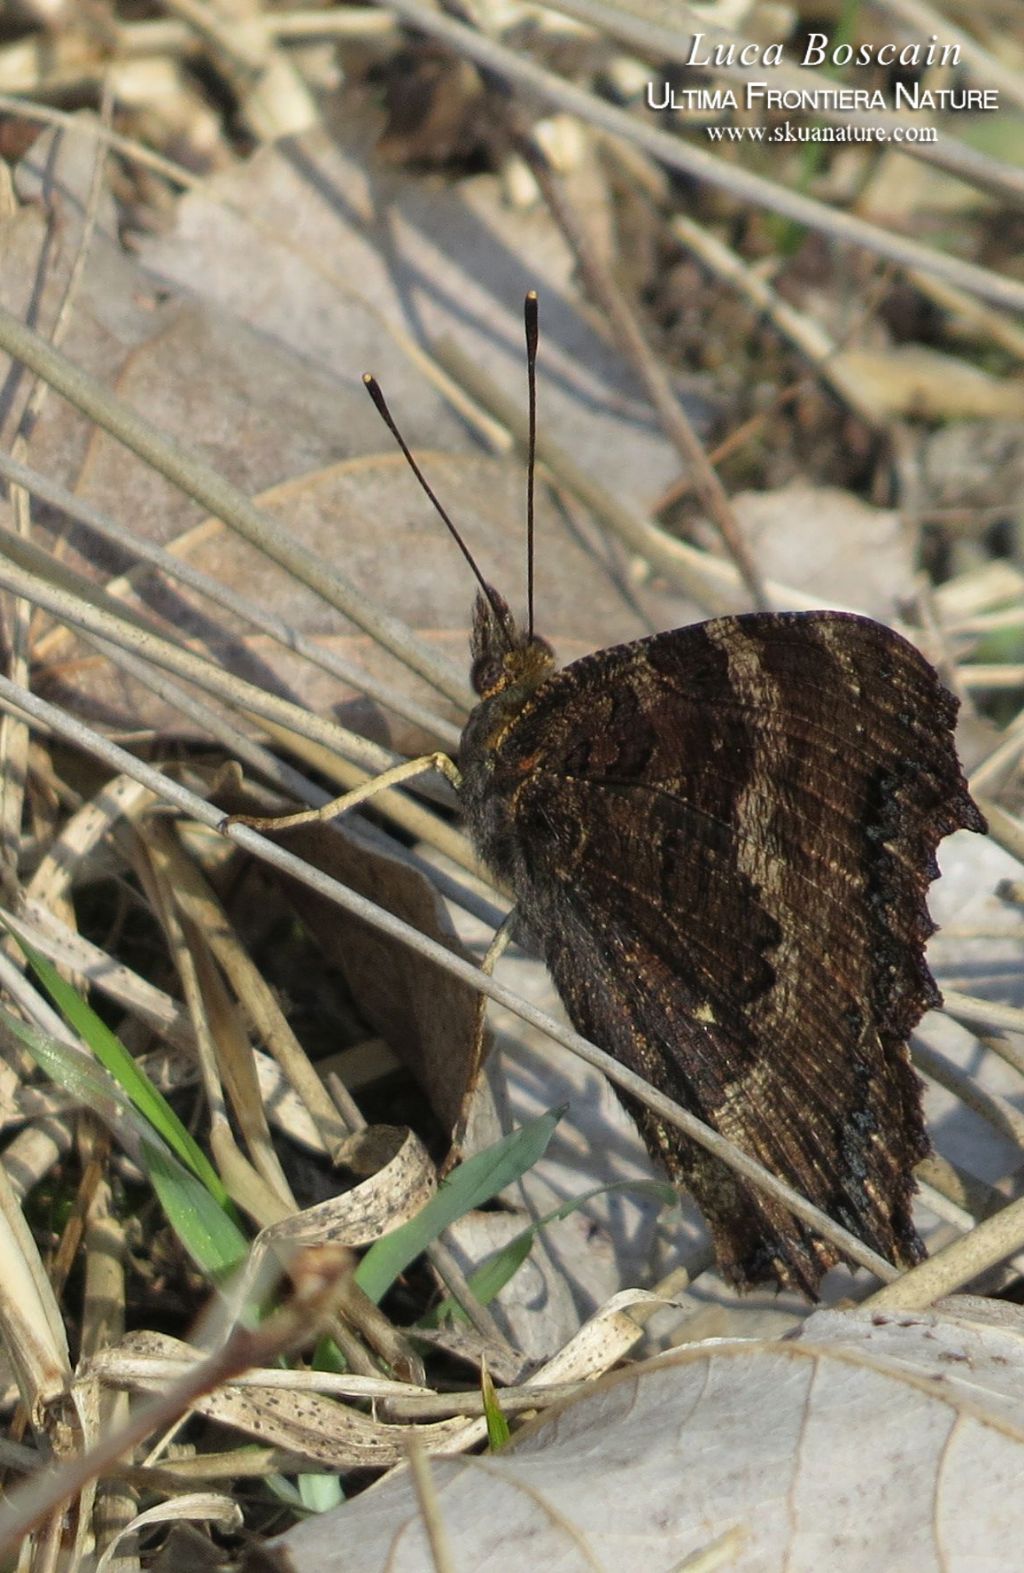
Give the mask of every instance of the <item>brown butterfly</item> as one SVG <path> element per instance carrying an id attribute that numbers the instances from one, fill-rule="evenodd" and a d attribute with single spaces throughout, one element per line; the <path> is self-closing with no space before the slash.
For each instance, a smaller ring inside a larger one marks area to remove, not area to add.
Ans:
<path id="1" fill-rule="evenodd" d="M 516 621 L 473 564 L 480 583 L 472 632 L 472 684 L 480 699 L 464 727 L 459 754 L 462 808 L 479 854 L 513 892 L 520 924 L 538 944 L 575 1028 L 763 1163 L 888 1260 L 909 1266 L 924 1253 L 912 1220 L 913 1168 L 929 1147 L 907 1041 L 924 1010 L 942 1002 L 923 956 L 932 925 L 925 903 L 939 841 L 957 828 L 986 829 L 959 767 L 953 735 L 958 704 L 917 648 L 885 626 L 864 617 L 829 611 L 726 616 L 596 652 L 558 671 L 549 644 Z M 721 1268 L 740 1288 L 770 1279 L 812 1295 L 840 1253 L 802 1221 L 634 1101 L 628 1100 L 652 1154 L 694 1195 L 709 1222 Z M 532 457 L 535 410 L 536 298 L 527 307 Z"/>

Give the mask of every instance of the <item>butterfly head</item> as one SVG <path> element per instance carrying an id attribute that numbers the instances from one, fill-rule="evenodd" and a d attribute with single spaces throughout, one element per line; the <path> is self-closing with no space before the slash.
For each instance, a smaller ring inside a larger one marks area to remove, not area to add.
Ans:
<path id="1" fill-rule="evenodd" d="M 484 700 L 510 689 L 515 689 L 525 694 L 539 686 L 552 672 L 555 658 L 551 647 L 542 637 L 519 628 L 505 600 L 489 586 L 487 595 L 479 594 L 475 602 L 471 643 L 471 681 L 474 691 Z"/>

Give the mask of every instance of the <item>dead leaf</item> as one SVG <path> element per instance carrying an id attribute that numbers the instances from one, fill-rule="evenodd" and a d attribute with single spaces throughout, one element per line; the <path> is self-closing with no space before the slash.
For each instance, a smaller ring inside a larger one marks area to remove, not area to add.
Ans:
<path id="1" fill-rule="evenodd" d="M 397 348 L 384 323 L 402 320 L 395 281 L 376 250 L 363 158 L 315 143 L 308 166 L 273 149 L 240 170 L 244 185 L 223 195 L 253 212 L 256 231 L 220 202 L 188 197 L 179 208 L 180 238 L 196 218 L 220 259 L 209 272 L 191 243 L 176 252 L 184 295 L 158 299 L 151 280 L 120 247 L 106 207 L 67 351 L 168 434 L 184 442 L 272 512 L 327 562 L 339 560 L 360 588 L 465 663 L 473 583 L 394 449 L 359 381 L 368 365 L 377 370 L 413 447 L 438 451 L 428 466 L 436 489 L 464 527 L 486 571 L 517 602 L 523 599 L 524 476 L 519 461 L 483 457 L 459 418 L 423 376 L 411 349 Z M 348 621 L 222 525 L 204 525 L 193 504 L 101 430 L 91 429 L 60 400 L 49 400 L 33 437 L 33 462 L 114 519 L 130 522 L 132 537 L 169 547 L 189 531 L 187 559 L 325 647 L 349 655 L 421 699 L 436 700 Z M 544 427 L 623 490 L 674 472 L 675 462 L 635 394 L 624 391 L 620 359 L 560 296 L 554 280 L 545 292 Z M 555 509 L 540 488 L 540 606 L 545 628 L 567 657 L 688 619 L 696 610 L 679 595 L 632 584 L 627 557 L 583 519 Z M 343 718 L 400 750 L 418 751 L 424 742 L 339 681 L 209 602 L 147 571 L 140 577 L 137 602 L 165 628 L 249 679 L 323 713 L 340 708 Z M 64 637 L 42 675 L 48 694 L 115 726 L 189 733 L 195 724 L 91 651 Z M 497 296 L 470 284 L 471 258 L 458 257 L 457 306 L 424 304 L 421 334 L 454 331 L 500 382 L 514 375 L 525 388 L 518 288 Z M 37 142 L 18 171 L 21 191 L 34 194 L 44 169 L 61 202 L 70 250 L 92 166 L 92 143 L 73 136 Z M 124 573 L 131 558 L 78 525 L 69 527 L 38 510 L 69 567 L 92 578 Z M 421 266 L 417 225 L 431 230 L 473 210 L 455 193 L 421 211 L 415 181 L 395 185 L 395 213 L 412 266 Z M 4 272 L 29 280 L 44 254 L 47 233 L 38 216 L 18 220 Z M 496 182 L 470 183 L 494 225 L 522 229 L 523 219 L 505 211 Z M 363 193 L 351 214 L 323 202 L 331 185 Z M 291 205 L 284 251 L 270 238 L 278 197 Z M 59 265 L 47 279 L 42 319 L 63 276 Z M 539 254 L 527 283 L 545 283 Z M 283 318 L 274 304 L 280 288 L 290 300 Z M 255 251 L 261 258 L 259 285 L 250 265 Z M 363 265 L 346 272 L 346 254 Z M 309 178 L 315 164 L 327 185 Z"/>
<path id="2" fill-rule="evenodd" d="M 1017 1484 L 1024 1461 L 1024 1329 L 986 1327 L 942 1313 L 876 1319 L 866 1312 L 822 1312 L 811 1318 L 798 1341 L 715 1342 L 693 1346 L 613 1375 L 533 1423 L 495 1458 L 431 1459 L 430 1473 L 453 1565 L 511 1572 L 521 1567 L 524 1543 L 535 1567 L 554 1567 L 568 1557 L 588 1566 L 645 1568 L 646 1573 L 667 1573 L 733 1531 L 742 1536 L 726 1565 L 744 1573 L 801 1573 L 826 1566 L 850 1573 L 912 1568 L 915 1573 L 970 1573 L 981 1565 L 1010 1568 L 1018 1562 L 1024 1515 Z M 294 1570 L 411 1573 L 431 1564 L 415 1489 L 404 1471 L 341 1509 L 298 1526 L 271 1544 Z"/>
<path id="3" fill-rule="evenodd" d="M 436 1170 L 421 1142 L 412 1131 L 391 1127 L 375 1126 L 358 1133 L 338 1157 L 351 1167 L 368 1160 L 372 1147 L 375 1169 L 351 1189 L 281 1220 L 262 1231 L 256 1242 L 261 1250 L 282 1244 L 339 1244 L 354 1247 L 368 1244 L 417 1215 L 436 1191 Z"/>
<path id="4" fill-rule="evenodd" d="M 410 1067 L 444 1131 L 452 1130 L 464 1098 L 473 1058 L 479 996 L 473 990 L 386 936 L 362 924 L 304 886 L 289 887 L 303 921 L 329 962 L 342 971 L 362 1016 Z M 361 831 L 357 837 L 342 826 L 313 824 L 288 833 L 287 846 L 317 867 L 467 959 L 472 959 L 456 938 L 438 893 L 422 874 L 389 852 L 381 839 Z"/>
<path id="5" fill-rule="evenodd" d="M 528 288 L 537 287 L 542 301 L 543 341 L 540 400 L 547 432 L 617 495 L 644 504 L 675 476 L 679 461 L 654 424 L 637 385 L 606 338 L 575 307 L 570 293 L 573 262 L 542 208 L 525 213 L 505 203 L 499 176 L 483 175 L 448 188 L 380 167 L 365 151 L 381 122 L 351 98 L 334 138 L 316 132 L 288 146 L 269 149 L 181 202 L 174 233 L 142 241 L 141 258 L 152 270 L 270 332 L 300 352 L 352 379 L 372 369 L 399 413 L 407 392 L 415 398 L 419 444 L 449 446 L 453 419 L 436 392 L 418 376 L 412 390 L 409 358 L 388 327 L 408 323 L 421 345 L 449 334 L 500 387 L 523 385 L 521 303 Z M 256 245 L 250 215 L 259 223 L 262 244 Z"/>
<path id="6" fill-rule="evenodd" d="M 312 1465 L 329 1469 L 384 1468 L 404 1460 L 407 1451 L 406 1434 L 413 1427 L 382 1423 L 351 1406 L 307 1389 L 229 1383 L 194 1400 L 192 1407 L 208 1418 L 235 1429 L 263 1444 L 279 1447 Z M 119 1344 L 102 1349 L 89 1363 L 88 1376 L 136 1392 L 166 1392 L 178 1373 L 184 1378 L 200 1357 L 195 1349 L 180 1340 L 157 1332 L 129 1333 Z M 457 1444 L 471 1422 L 455 1418 L 415 1429 L 440 1446 Z"/>
<path id="7" fill-rule="evenodd" d="M 764 577 L 799 585 L 810 594 L 821 596 L 823 605 L 836 603 L 891 622 L 901 601 L 913 595 L 916 566 L 911 541 L 897 510 L 873 508 L 845 490 L 796 483 L 776 491 L 738 494 L 732 501 L 743 532 Z"/>

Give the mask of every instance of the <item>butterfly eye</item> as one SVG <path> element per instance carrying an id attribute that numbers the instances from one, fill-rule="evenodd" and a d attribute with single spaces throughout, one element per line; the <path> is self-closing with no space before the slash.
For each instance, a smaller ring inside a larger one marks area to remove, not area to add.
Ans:
<path id="1" fill-rule="evenodd" d="M 471 666 L 471 683 L 474 690 L 481 698 L 488 699 L 505 690 L 514 687 L 524 694 L 538 686 L 546 680 L 554 664 L 554 654 L 549 642 L 533 634 L 527 639 L 521 636 L 511 647 L 498 649 L 486 648 L 477 655 Z"/>
<path id="2" fill-rule="evenodd" d="M 471 665 L 470 679 L 473 690 L 482 698 L 488 698 L 507 685 L 509 678 L 502 656 L 489 653 L 477 658 Z"/>

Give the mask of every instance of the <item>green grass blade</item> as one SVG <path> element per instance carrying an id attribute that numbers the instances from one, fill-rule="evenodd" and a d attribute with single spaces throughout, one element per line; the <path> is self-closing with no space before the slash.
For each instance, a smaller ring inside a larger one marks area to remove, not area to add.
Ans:
<path id="1" fill-rule="evenodd" d="M 46 1075 L 110 1127 L 129 1153 L 145 1171 L 170 1222 L 184 1248 L 205 1274 L 221 1277 L 239 1264 L 250 1248 L 246 1236 L 202 1181 L 184 1166 L 130 1101 L 127 1093 L 111 1075 L 84 1050 L 70 1046 L 17 1018 L 0 1004 L 0 1020 L 28 1050 Z"/>
<path id="2" fill-rule="evenodd" d="M 508 1185 L 519 1179 L 543 1154 L 564 1111 L 564 1107 L 544 1113 L 455 1169 L 417 1216 L 374 1243 L 359 1264 L 355 1276 L 362 1290 L 377 1303 L 403 1270 L 453 1222 L 475 1208 L 481 1206 Z"/>
<path id="3" fill-rule="evenodd" d="M 223 1279 L 241 1265 L 249 1252 L 249 1241 L 202 1182 L 181 1163 L 161 1141 L 149 1136 L 142 1143 L 146 1171 L 169 1222 L 184 1247 L 201 1270 L 217 1280 Z"/>
<path id="4" fill-rule="evenodd" d="M 86 1001 L 60 976 L 59 972 L 18 933 L 11 930 L 33 969 L 67 1020 L 118 1084 L 122 1087 L 133 1105 L 177 1157 L 207 1188 L 223 1209 L 230 1206 L 228 1194 L 216 1170 L 164 1097 L 152 1083 L 120 1041 Z"/>
<path id="5" fill-rule="evenodd" d="M 551 1223 L 567 1217 L 594 1197 L 623 1191 L 647 1197 L 668 1206 L 676 1205 L 680 1198 L 675 1188 L 664 1182 L 641 1180 L 628 1180 L 594 1188 L 567 1201 L 523 1230 L 480 1266 L 468 1279 L 468 1285 L 478 1303 L 486 1305 L 500 1292 L 529 1255 L 538 1232 Z M 437 1325 L 445 1316 L 462 1314 L 456 1300 L 448 1297 L 430 1313 L 429 1326 Z"/>
<path id="6" fill-rule="evenodd" d="M 489 1451 L 498 1452 L 508 1441 L 511 1435 L 509 1423 L 500 1406 L 500 1401 L 485 1360 L 481 1368 L 481 1389 L 487 1432 Z"/>
<path id="7" fill-rule="evenodd" d="M 113 1128 L 132 1157 L 141 1162 L 140 1139 L 151 1131 L 131 1106 L 123 1090 L 84 1049 L 74 1048 L 16 1017 L 0 1004 L 0 1020 L 12 1035 L 26 1048 L 53 1083 L 67 1091 L 76 1101 L 93 1110 L 104 1123 Z"/>
<path id="8" fill-rule="evenodd" d="M 338 1475 L 318 1473 L 303 1473 L 298 1476 L 297 1485 L 302 1507 L 309 1513 L 324 1513 L 340 1505 L 346 1498 Z"/>

